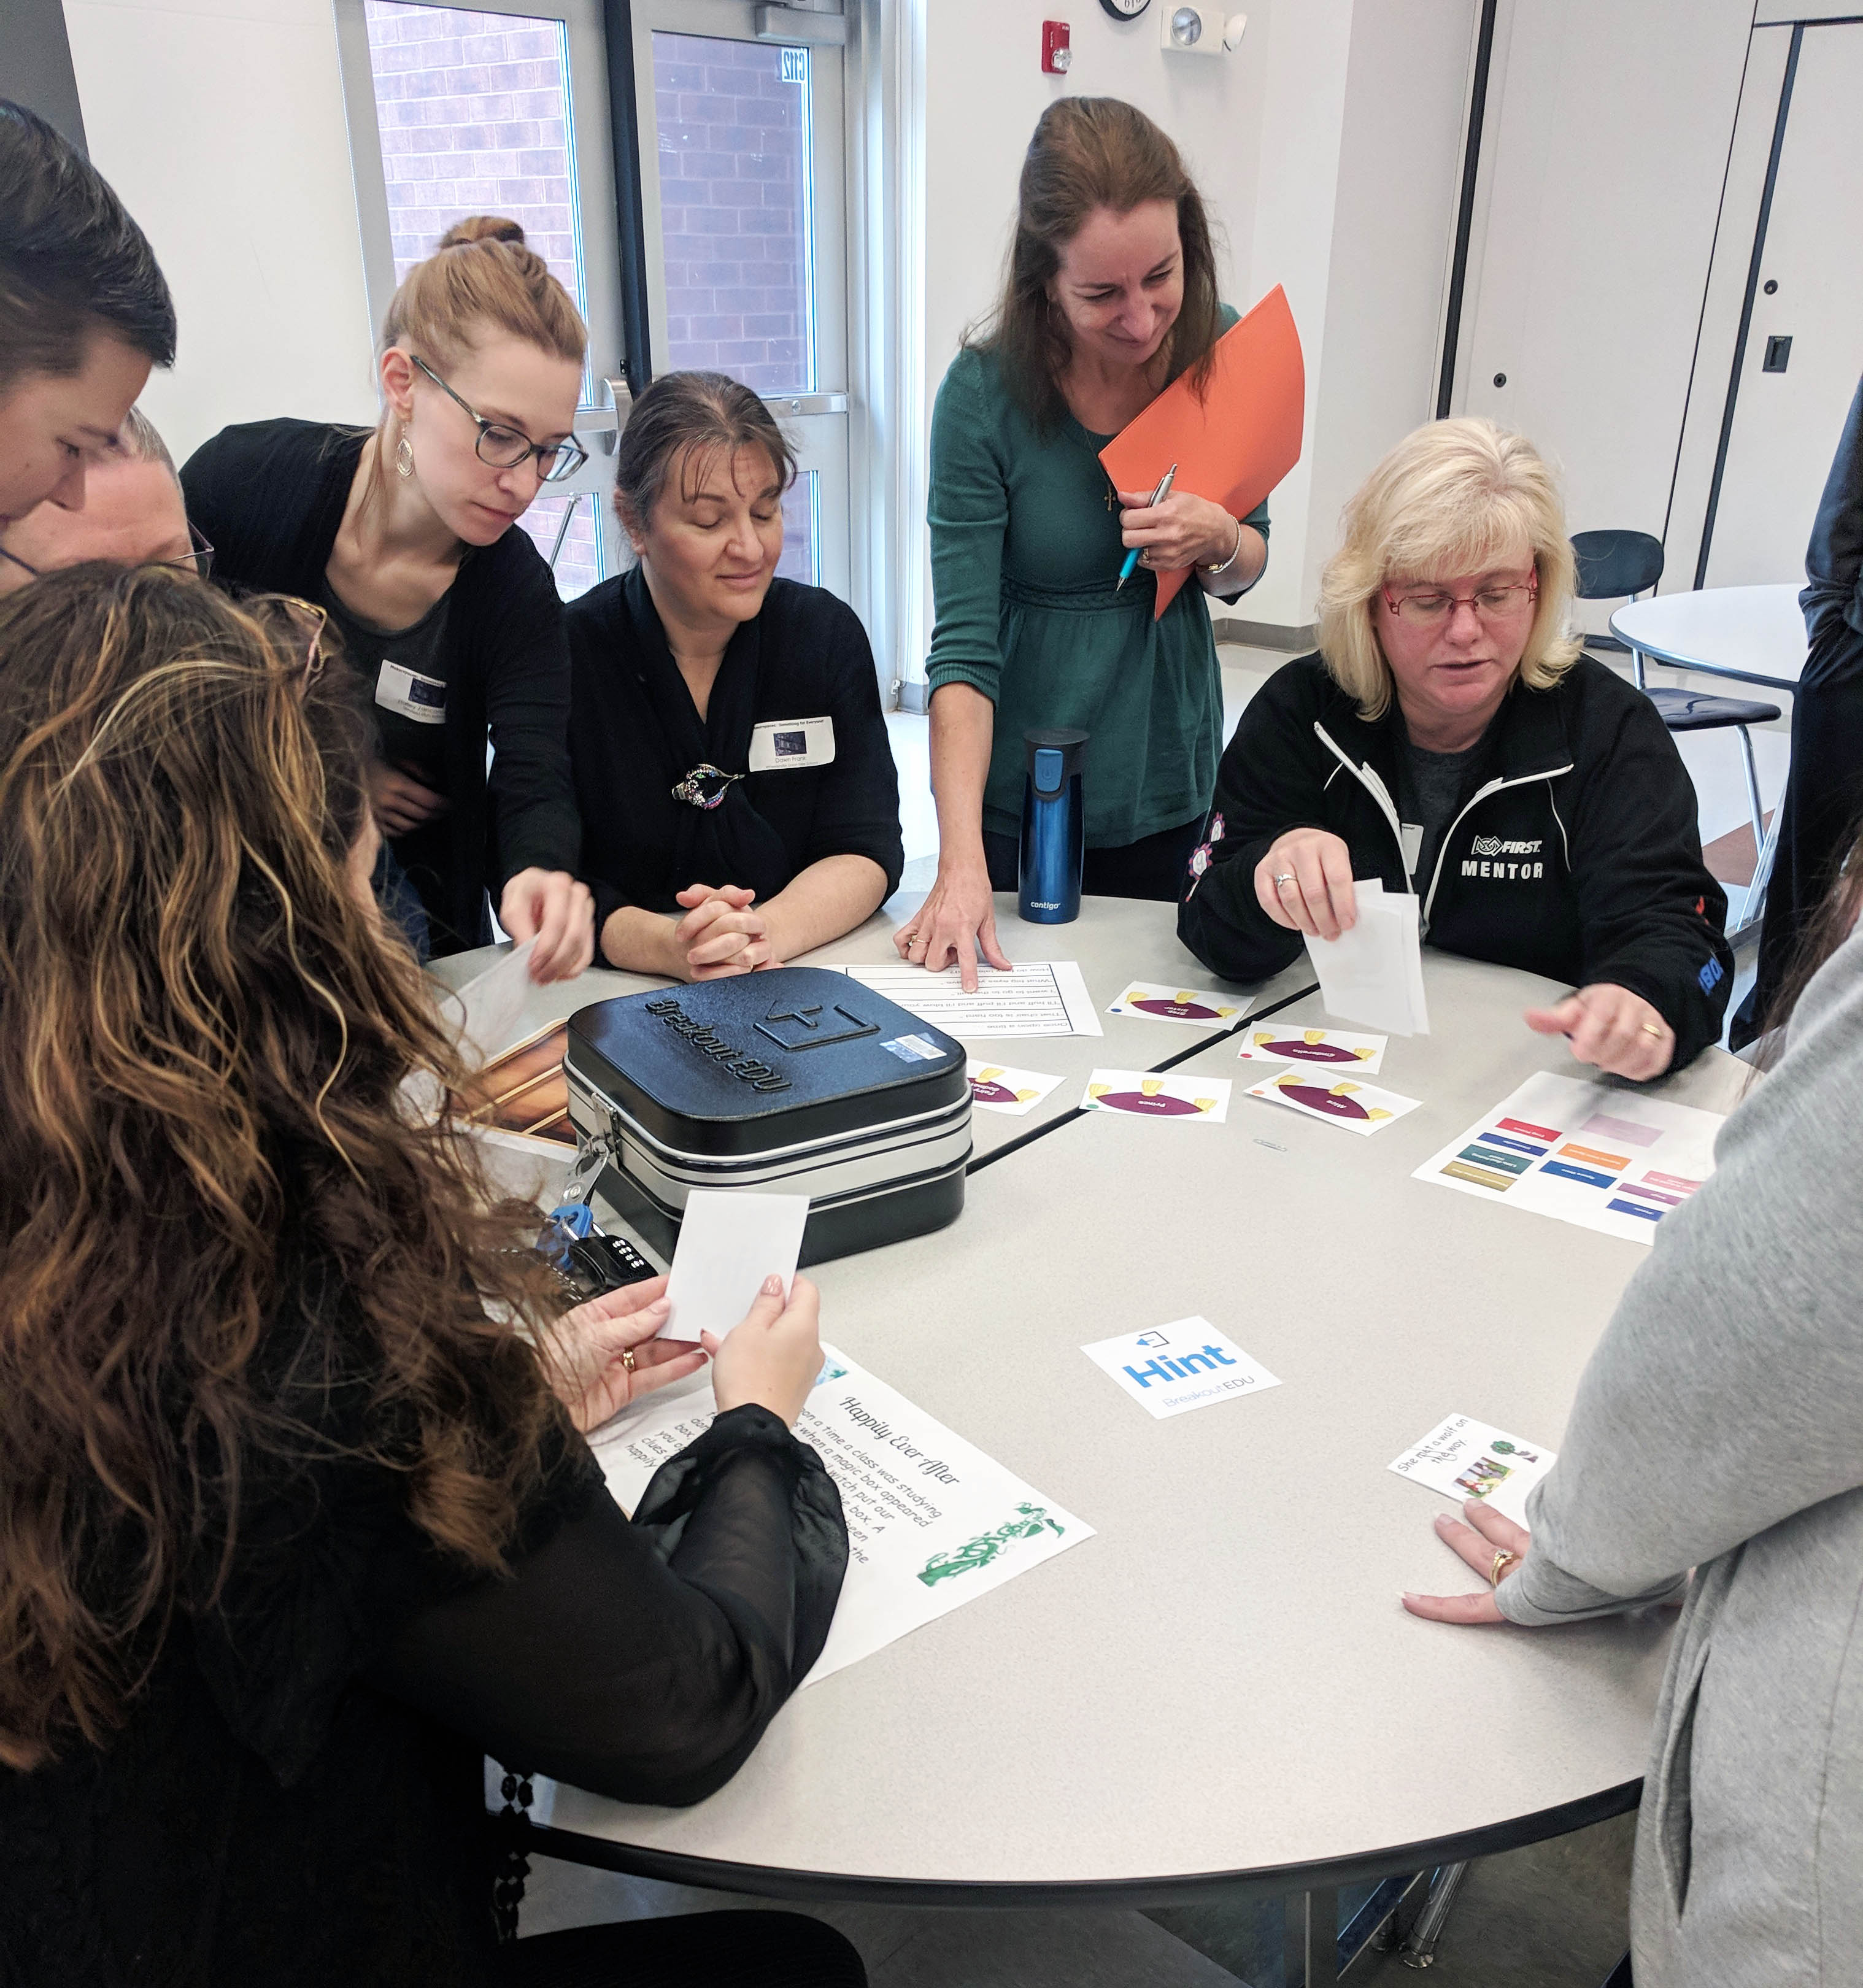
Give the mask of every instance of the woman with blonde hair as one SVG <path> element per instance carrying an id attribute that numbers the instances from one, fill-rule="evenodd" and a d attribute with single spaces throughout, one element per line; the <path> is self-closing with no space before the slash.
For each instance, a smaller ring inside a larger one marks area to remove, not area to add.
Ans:
<path id="1" fill-rule="evenodd" d="M 1648 700 L 1581 650 L 1567 626 L 1574 572 L 1562 506 L 1551 473 L 1528 441 L 1481 418 L 1438 421 L 1414 431 L 1387 455 L 1346 507 L 1344 542 L 1321 578 L 1319 652 L 1285 664 L 1249 703 L 1220 762 L 1214 804 L 1191 865 L 1179 912 L 1179 936 L 1222 977 L 1255 982 L 1290 965 L 1307 938 L 1330 941 L 1354 922 L 1354 878 L 1419 896 L 1422 931 L 1432 945 L 1571 983 L 1573 995 L 1526 1018 L 1540 1033 L 1565 1034 L 1579 1060 L 1638 1081 L 1682 1067 L 1719 1036 L 1733 962 L 1723 933 L 1726 901 L 1702 862 L 1695 789 Z"/>
<path id="2" fill-rule="evenodd" d="M 11 1988 L 153 1981 L 277 1988 L 859 1983 L 852 1949 L 815 1922 L 738 1914 L 580 1929 L 498 1946 L 483 1755 L 637 1802 L 692 1803 L 729 1779 L 823 1647 L 847 1558 L 839 1500 L 817 1458 L 789 1432 L 821 1367 L 813 1287 L 766 1294 L 722 1344 L 658 1341 L 664 1280 L 558 1314 L 529 1209 L 491 1205 L 469 1136 L 411 1101 L 456 1088 L 463 1076 L 406 948 L 384 940 L 366 881 L 374 854 L 362 710 L 301 604 L 259 601 L 251 614 L 173 572 L 87 566 L 47 576 L 0 604 L 0 1973 Z M 718 1414 L 622 1516 L 580 1432 L 707 1361 Z"/>
<path id="3" fill-rule="evenodd" d="M 370 776 L 375 813 L 396 858 L 421 896 L 435 955 L 469 948 L 491 938 L 488 890 L 505 932 L 537 943 L 531 970 L 539 981 L 574 976 L 593 953 L 592 899 L 574 876 L 580 837 L 567 754 L 569 666 L 561 605 L 549 568 L 516 523 L 546 483 L 573 473 L 586 458 L 573 432 L 587 334 L 573 303 L 513 221 L 481 217 L 458 222 L 401 282 L 384 321 L 378 365 L 384 412 L 374 431 L 287 419 L 232 426 L 197 450 L 181 472 L 190 516 L 215 546 L 217 582 L 303 597 L 327 611 L 370 686 L 381 743 Z"/>

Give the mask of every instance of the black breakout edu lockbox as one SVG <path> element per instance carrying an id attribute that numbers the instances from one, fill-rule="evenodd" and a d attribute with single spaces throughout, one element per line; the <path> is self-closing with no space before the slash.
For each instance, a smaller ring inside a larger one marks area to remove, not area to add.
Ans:
<path id="1" fill-rule="evenodd" d="M 597 1189 L 664 1256 L 674 1249 L 688 1192 L 695 1186 L 807 1194 L 812 1202 L 800 1260 L 813 1263 L 931 1231 L 952 1222 L 961 1211 L 971 1144 L 971 1094 L 961 1044 L 842 973 L 800 966 L 743 975 L 600 1002 L 571 1016 L 564 1067 L 580 1146 L 605 1138 L 612 1149 Z"/>

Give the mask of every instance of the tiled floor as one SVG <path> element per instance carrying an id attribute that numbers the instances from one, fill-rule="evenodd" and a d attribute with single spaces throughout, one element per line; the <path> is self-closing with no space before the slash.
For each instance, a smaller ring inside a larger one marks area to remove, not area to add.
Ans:
<path id="1" fill-rule="evenodd" d="M 1283 1988 L 1279 1908 L 1273 1903 L 1237 1906 L 1209 1904 L 1156 1912 L 970 1912 L 826 1905 L 808 1909 L 838 1926 L 862 1952 L 874 1988 Z M 1455 1905 L 1429 1980 L 1438 1988 L 1599 1988 L 1625 1945 L 1628 1875 L 1634 1817 L 1624 1817 L 1547 1843 L 1485 1860 L 1475 1866 Z M 536 1859 L 521 1923 L 526 1935 L 573 1925 L 668 1913 L 767 1905 L 767 1902 L 657 1884 Z M 1398 1988 L 1418 1978 L 1393 1955 L 1368 1955 L 1349 1977 L 1353 1988 Z"/>

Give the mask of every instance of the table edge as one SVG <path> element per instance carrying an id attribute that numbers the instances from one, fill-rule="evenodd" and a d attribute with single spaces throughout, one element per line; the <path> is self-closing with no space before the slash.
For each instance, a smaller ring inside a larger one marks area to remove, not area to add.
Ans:
<path id="1" fill-rule="evenodd" d="M 1547 1808 L 1468 1831 L 1329 1859 L 1233 1871 L 1114 1878 L 996 1881 L 894 1878 L 739 1863 L 632 1844 L 528 1822 L 507 1824 L 513 1847 L 536 1854 L 644 1878 L 793 1901 L 1004 1909 L 1090 1908 L 1150 1909 L 1182 1905 L 1219 1895 L 1243 1898 L 1347 1885 L 1498 1854 L 1570 1833 L 1637 1808 L 1644 1783 L 1639 1777 Z"/>
<path id="2" fill-rule="evenodd" d="M 1660 646 L 1649 639 L 1618 627 L 1618 618 L 1625 610 L 1616 610 L 1609 619 L 1610 633 L 1646 657 L 1672 668 L 1794 693 L 1800 688 L 1800 680 L 1767 674 L 1753 668 L 1734 668 Z M 1639 601 L 1628 605 L 1637 606 L 1646 604 Z"/>

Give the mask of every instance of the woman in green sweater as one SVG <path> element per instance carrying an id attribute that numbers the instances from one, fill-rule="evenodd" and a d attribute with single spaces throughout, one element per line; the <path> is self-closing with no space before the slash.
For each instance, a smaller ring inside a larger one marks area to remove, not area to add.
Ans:
<path id="1" fill-rule="evenodd" d="M 1222 696 L 1210 618 L 1200 590 L 1185 588 L 1155 621 L 1154 572 L 1196 566 L 1202 590 L 1232 599 L 1258 579 L 1267 558 L 1266 505 L 1243 519 L 1186 491 L 1151 506 L 1149 492 L 1114 490 L 1097 454 L 1178 375 L 1199 368 L 1236 314 L 1218 299 L 1210 231 L 1202 200 L 1169 137 L 1138 110 L 1114 99 L 1066 98 L 1040 120 L 1021 173 L 1018 217 L 1003 295 L 986 333 L 961 349 L 942 384 L 933 414 L 929 510 L 936 618 L 929 661 L 932 772 L 941 833 L 938 879 L 921 911 L 895 935 L 901 956 L 936 971 L 956 959 L 967 990 L 976 986 L 977 958 L 1006 968 L 995 934 L 992 890 L 1016 888 L 1026 729 L 1065 725 L 1087 730 L 1085 890 L 1090 894 L 1175 899 L 1212 793 L 1221 739 Z M 1141 572 L 1115 590 L 1125 550 L 1141 548 Z"/>

